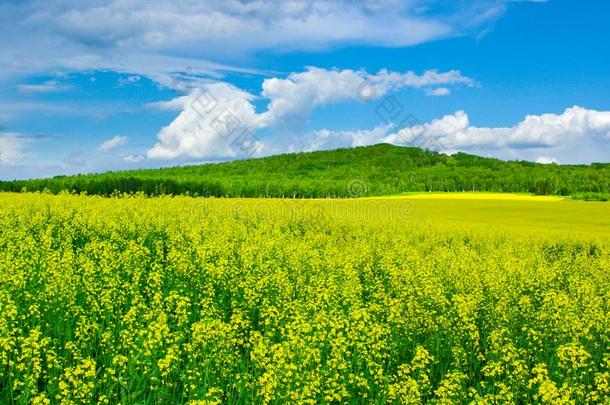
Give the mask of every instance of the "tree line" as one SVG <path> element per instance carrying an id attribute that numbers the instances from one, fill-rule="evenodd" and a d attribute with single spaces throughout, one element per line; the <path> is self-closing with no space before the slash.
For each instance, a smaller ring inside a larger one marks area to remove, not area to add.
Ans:
<path id="1" fill-rule="evenodd" d="M 161 195 L 183 195 L 219 197 L 335 198 L 384 195 L 408 192 L 461 192 L 466 191 L 528 193 L 543 195 L 560 195 L 586 199 L 606 199 L 610 194 L 610 164 L 574 165 L 546 165 L 523 161 L 504 161 L 460 153 L 451 156 L 421 149 L 380 144 L 374 146 L 272 156 L 265 158 L 214 164 L 67 176 L 58 176 L 51 178 L 0 182 L 0 190 L 13 192 L 34 191 L 57 193 L 64 191 L 107 196 L 117 193 L 143 193 L 150 196 Z"/>

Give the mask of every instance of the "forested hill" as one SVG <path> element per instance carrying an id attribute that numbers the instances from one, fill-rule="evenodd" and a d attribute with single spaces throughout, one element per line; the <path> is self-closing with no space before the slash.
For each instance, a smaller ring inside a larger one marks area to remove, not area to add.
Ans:
<path id="1" fill-rule="evenodd" d="M 504 161 L 461 153 L 450 156 L 420 149 L 381 144 L 373 146 L 304 153 L 278 155 L 264 158 L 203 165 L 70 176 L 60 176 L 48 179 L 0 182 L 0 191 L 48 191 L 55 193 L 65 190 L 72 192 L 105 195 L 121 192 L 143 192 L 148 195 L 171 194 L 186 194 L 202 196 L 255 197 L 348 197 L 382 195 L 423 191 L 474 191 L 519 192 L 581 196 L 587 193 L 610 193 L 610 164 L 576 165 L 545 165 L 520 161 Z"/>

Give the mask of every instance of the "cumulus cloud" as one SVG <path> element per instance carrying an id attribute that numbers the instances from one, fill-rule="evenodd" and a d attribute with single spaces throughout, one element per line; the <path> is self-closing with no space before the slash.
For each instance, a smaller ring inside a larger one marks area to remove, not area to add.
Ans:
<path id="1" fill-rule="evenodd" d="M 418 88 L 441 85 L 454 85 L 461 84 L 469 86 L 477 85 L 476 81 L 463 75 L 458 71 L 439 72 L 435 70 L 429 70 L 420 75 L 411 71 L 404 73 L 381 70 L 375 74 L 369 74 L 364 71 L 344 70 L 332 70 L 310 67 L 305 72 L 293 73 L 284 79 L 276 78 L 265 79 L 262 86 L 262 96 L 270 100 L 268 110 L 261 116 L 262 120 L 268 123 L 276 122 L 283 119 L 293 119 L 297 117 L 307 116 L 314 108 L 326 104 L 356 100 L 369 101 L 382 97 L 390 91 L 395 91 L 405 87 Z"/>
<path id="2" fill-rule="evenodd" d="M 253 136 L 257 128 L 261 127 L 259 118 L 252 103 L 254 96 L 227 83 L 218 82 L 210 84 L 194 91 L 188 96 L 180 97 L 174 104 L 181 104 L 183 109 L 177 117 L 157 135 L 158 141 L 147 153 L 147 157 L 151 159 L 202 158 L 227 157 L 238 157 L 241 149 L 251 146 L 248 142 L 254 142 L 257 148 L 261 147 L 260 143 Z"/>
<path id="3" fill-rule="evenodd" d="M 98 150 L 102 152 L 108 152 L 126 144 L 128 140 L 128 138 L 124 136 L 119 136 L 117 135 L 112 138 L 105 141 L 99 145 Z"/>
<path id="4" fill-rule="evenodd" d="M 437 144 L 448 150 L 489 149 L 496 149 L 507 148 L 511 149 L 548 148 L 564 144 L 575 144 L 592 139 L 610 138 L 610 112 L 589 110 L 576 106 L 567 109 L 561 114 L 527 115 L 525 119 L 513 127 L 485 128 L 470 125 L 469 118 L 465 112 L 459 111 L 452 115 L 448 115 L 428 123 L 405 128 L 386 137 L 385 141 L 397 144 L 409 144 L 416 140 L 423 140 Z"/>
<path id="5" fill-rule="evenodd" d="M 158 141 L 146 155 L 152 159 L 201 158 L 214 158 L 231 157 L 263 151 L 264 145 L 254 135 L 257 130 L 268 128 L 281 128 L 284 133 L 293 135 L 299 132 L 298 127 L 304 123 L 315 108 L 334 103 L 357 101 L 365 102 L 379 98 L 392 91 L 407 87 L 416 88 L 426 88 L 439 85 L 458 85 L 475 86 L 476 82 L 457 71 L 441 72 L 431 70 L 419 75 L 413 72 L 400 73 L 382 70 L 375 74 L 370 74 L 362 70 L 344 70 L 309 67 L 306 71 L 291 74 L 284 78 L 270 78 L 263 80 L 261 95 L 256 96 L 223 82 L 206 84 L 187 95 L 170 100 L 151 104 L 152 108 L 181 111 L 177 118 L 169 125 L 161 130 L 157 137 Z M 252 103 L 258 96 L 268 101 L 267 109 L 259 114 Z"/>
<path id="6" fill-rule="evenodd" d="M 4 165 L 11 166 L 19 164 L 26 156 L 24 152 L 24 147 L 28 141 L 27 137 L 17 133 L 0 133 L 0 165 Z"/>

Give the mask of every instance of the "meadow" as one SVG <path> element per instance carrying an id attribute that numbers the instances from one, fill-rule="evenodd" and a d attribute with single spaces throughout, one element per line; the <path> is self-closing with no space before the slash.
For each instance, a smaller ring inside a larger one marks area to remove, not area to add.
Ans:
<path id="1" fill-rule="evenodd" d="M 425 194 L 386 198 L 301 200 L 123 196 L 110 198 L 95 196 L 0 193 L 0 403 L 9 403 L 317 403 L 608 403 L 610 396 L 610 205 L 540 197 L 458 194 Z"/>

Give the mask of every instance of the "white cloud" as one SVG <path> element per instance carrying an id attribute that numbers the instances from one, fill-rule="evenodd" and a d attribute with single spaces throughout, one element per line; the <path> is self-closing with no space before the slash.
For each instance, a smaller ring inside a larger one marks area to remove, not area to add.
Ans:
<path id="1" fill-rule="evenodd" d="M 141 80 L 141 77 L 137 75 L 128 75 L 127 77 L 123 77 L 119 78 L 118 82 L 118 86 L 121 87 L 137 83 Z"/>
<path id="2" fill-rule="evenodd" d="M 418 15 L 415 8 L 417 1 L 397 1 L 357 2 L 345 0 L 316 0 L 298 1 L 262 0 L 249 2 L 218 0 L 199 2 L 180 0 L 170 2 L 159 0 L 137 1 L 109 1 L 98 3 L 68 3 L 58 0 L 40 2 L 35 10 L 27 14 L 25 20 L 28 26 L 48 25 L 48 29 L 60 36 L 88 44 L 106 46 L 170 49 L 178 45 L 197 41 L 207 52 L 228 46 L 246 49 L 250 51 L 274 48 L 291 44 L 297 45 L 301 48 L 315 48 L 338 42 L 361 42 L 388 46 L 409 45 L 450 33 L 453 29 L 448 24 L 426 16 Z M 472 9 L 474 0 L 463 5 L 464 13 Z"/>
<path id="3" fill-rule="evenodd" d="M 538 163 L 545 164 L 557 164 L 558 162 L 558 160 L 557 159 L 552 157 L 543 156 L 536 159 L 537 164 Z"/>
<path id="4" fill-rule="evenodd" d="M 375 74 L 370 74 L 364 71 L 310 68 L 303 72 L 290 74 L 285 78 L 266 78 L 262 85 L 261 97 L 269 101 L 266 111 L 257 113 L 252 102 L 256 96 L 223 82 L 205 84 L 199 89 L 186 96 L 181 96 L 169 101 L 153 103 L 151 107 L 166 110 L 181 110 L 177 118 L 157 135 L 158 141 L 146 155 L 152 159 L 198 158 L 229 158 L 263 151 L 264 145 L 252 136 L 256 130 L 267 128 L 281 129 L 283 133 L 290 135 L 298 134 L 300 128 L 315 108 L 334 103 L 377 99 L 392 91 L 405 87 L 424 88 L 441 84 L 475 86 L 476 82 L 457 71 L 441 72 L 431 70 L 419 75 L 413 72 L 399 73 L 382 70 Z M 227 134 L 219 133 L 219 128 L 227 119 L 237 126 Z M 242 145 L 245 136 L 247 146 Z"/>
<path id="5" fill-rule="evenodd" d="M 117 135 L 112 138 L 105 141 L 99 145 L 98 150 L 102 152 L 108 152 L 126 144 L 128 138 L 124 136 L 119 136 Z"/>
<path id="6" fill-rule="evenodd" d="M 38 84 L 19 84 L 17 87 L 19 92 L 31 94 L 32 93 L 45 93 L 58 92 L 68 90 L 70 86 L 61 84 L 55 80 L 51 80 Z"/>
<path id="7" fill-rule="evenodd" d="M 426 90 L 428 91 L 425 93 L 430 96 L 445 96 L 450 95 L 451 91 L 448 88 L 444 87 L 438 87 L 440 88 Z"/>
<path id="8" fill-rule="evenodd" d="M 254 96 L 227 83 L 214 83 L 192 92 L 189 96 L 179 98 L 175 103 L 183 104 L 183 110 L 174 121 L 162 129 L 157 136 L 158 141 L 147 153 L 147 157 L 153 159 L 202 158 L 229 157 L 238 157 L 246 138 L 250 139 L 256 129 L 260 127 L 259 120 L 252 103 Z"/>
<path id="9" fill-rule="evenodd" d="M 308 133 L 302 139 L 303 142 L 291 145 L 291 149 L 295 151 L 311 151 L 329 149 L 333 149 L 345 147 L 353 147 L 370 145 L 380 143 L 388 132 L 391 126 L 387 125 L 380 125 L 370 130 L 338 131 L 333 131 L 326 129 L 319 130 Z"/>
<path id="10" fill-rule="evenodd" d="M 0 165 L 4 165 L 11 166 L 19 164 L 26 156 L 23 150 L 27 142 L 27 138 L 20 134 L 14 133 L 0 133 Z"/>
<path id="11" fill-rule="evenodd" d="M 155 109 L 162 111 L 180 111 L 191 102 L 194 98 L 193 94 L 189 94 L 187 95 L 181 96 L 165 101 L 152 102 L 147 104 L 147 107 Z M 195 91 L 201 92 L 202 88 L 205 89 L 207 85 L 205 85 Z"/>
<path id="12" fill-rule="evenodd" d="M 130 163 L 138 163 L 144 161 L 145 157 L 144 155 L 127 155 L 123 157 L 123 161 Z"/>
<path id="13" fill-rule="evenodd" d="M 464 76 L 457 70 L 453 70 L 446 72 L 439 72 L 436 70 L 428 70 L 422 75 L 418 75 L 413 72 L 407 72 L 401 79 L 403 87 L 410 87 L 419 88 L 438 85 L 457 84 L 462 84 L 473 87 L 474 86 L 478 86 L 478 83 L 472 79 Z M 390 74 L 391 77 L 396 74 Z"/>
<path id="14" fill-rule="evenodd" d="M 270 100 L 268 111 L 261 115 L 261 120 L 269 125 L 275 122 L 287 119 L 293 120 L 298 117 L 307 116 L 315 107 L 331 103 L 350 101 L 355 100 L 368 101 L 382 97 L 390 91 L 407 87 L 418 88 L 440 85 L 454 85 L 461 84 L 471 86 L 477 85 L 476 81 L 463 75 L 458 71 L 439 72 L 435 70 L 429 70 L 420 75 L 411 71 L 404 73 L 381 70 L 375 74 L 369 74 L 364 71 L 344 70 L 332 70 L 310 67 L 305 72 L 293 73 L 284 79 L 274 78 L 267 79 L 263 82 L 262 96 Z"/>
<path id="15" fill-rule="evenodd" d="M 218 78 L 225 71 L 256 71 L 210 62 L 209 58 L 233 61 L 261 50 L 284 52 L 356 45 L 403 47 L 474 31 L 503 13 L 509 0 L 462 0 L 459 7 L 440 7 L 441 12 L 431 13 L 429 0 L 386 0 L 364 1 L 342 0 L 258 0 L 254 1 L 220 0 L 195 1 L 189 0 L 175 0 L 170 3 L 165 0 L 107 0 L 91 2 L 69 2 L 64 0 L 0 2 L 0 35 L 11 40 L 0 43 L 0 76 L 32 74 L 58 69 L 78 70 L 105 69 L 142 75 L 169 85 L 172 76 L 190 66 L 192 75 L 207 75 Z"/>
<path id="16" fill-rule="evenodd" d="M 397 144 L 407 144 L 415 142 L 421 142 L 434 143 L 447 150 L 484 149 L 494 149 L 507 148 L 511 149 L 548 148 L 564 144 L 576 144 L 596 138 L 601 139 L 610 137 L 610 112 L 589 110 L 576 106 L 567 109 L 561 114 L 527 115 L 524 120 L 512 127 L 488 128 L 471 126 L 466 112 L 459 111 L 452 115 L 448 115 L 429 123 L 406 128 L 388 136 L 385 141 Z"/>

